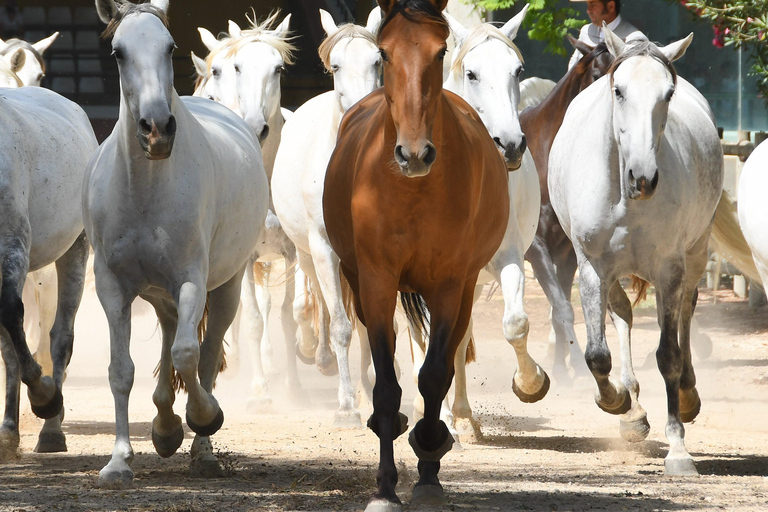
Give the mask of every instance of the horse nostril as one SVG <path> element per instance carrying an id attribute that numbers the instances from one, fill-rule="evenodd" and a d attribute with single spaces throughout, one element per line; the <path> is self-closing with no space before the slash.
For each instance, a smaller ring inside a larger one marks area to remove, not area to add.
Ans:
<path id="1" fill-rule="evenodd" d="M 651 190 L 655 190 L 655 189 L 657 186 L 659 178 L 659 174 L 657 170 L 653 177 L 650 184 Z"/>
<path id="2" fill-rule="evenodd" d="M 269 126 L 265 124 L 261 131 L 258 135 L 259 141 L 262 142 L 268 137 L 270 131 Z"/>
<path id="3" fill-rule="evenodd" d="M 174 136 L 177 128 L 177 124 L 176 121 L 175 116 L 171 115 L 166 125 L 166 134 L 169 136 Z"/>
<path id="4" fill-rule="evenodd" d="M 504 146 L 501 141 L 499 137 L 494 137 L 493 140 L 497 147 L 503 150 L 504 148 Z"/>
<path id="5" fill-rule="evenodd" d="M 629 181 L 633 186 L 636 181 L 635 177 L 634 177 L 632 169 L 630 169 L 628 173 Z"/>
<path id="6" fill-rule="evenodd" d="M 427 166 L 432 165 L 436 159 L 437 154 L 436 149 L 432 143 L 428 143 L 422 151 L 420 155 L 420 160 Z"/>
<path id="7" fill-rule="evenodd" d="M 140 128 L 143 133 L 147 134 L 151 132 L 152 130 L 151 124 L 145 119 L 141 118 L 138 123 Z"/>
<path id="8" fill-rule="evenodd" d="M 523 134 L 520 145 L 520 153 L 524 153 L 527 147 L 527 141 L 525 136 Z"/>
<path id="9" fill-rule="evenodd" d="M 395 159 L 397 163 L 401 166 L 406 166 L 408 160 L 404 152 L 404 149 L 402 145 L 396 145 L 395 150 Z"/>

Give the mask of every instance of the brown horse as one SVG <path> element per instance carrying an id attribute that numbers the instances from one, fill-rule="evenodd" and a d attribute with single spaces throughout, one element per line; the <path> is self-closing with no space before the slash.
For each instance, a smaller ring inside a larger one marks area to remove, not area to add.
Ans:
<path id="1" fill-rule="evenodd" d="M 341 260 L 341 267 L 353 290 L 356 311 L 368 332 L 376 376 L 373 397 L 374 412 L 367 424 L 380 438 L 380 462 L 377 476 L 378 490 L 366 510 L 401 510 L 401 503 L 395 492 L 397 473 L 394 461 L 393 440 L 407 430 L 407 418 L 398 412 L 402 393 L 394 372 L 395 334 L 392 323 L 398 291 L 410 294 L 410 318 L 426 315 L 425 305 L 431 317 L 429 349 L 419 375 L 419 389 L 425 401 L 424 417 L 411 432 L 408 440 L 419 458 L 419 480 L 414 490 L 413 501 L 440 502 L 445 498 L 438 479 L 441 458 L 454 443 L 445 424 L 439 419 L 440 404 L 450 386 L 454 372 L 454 355 L 469 323 L 477 277 L 501 243 L 509 214 L 506 165 L 476 112 L 457 95 L 442 90 L 442 64 L 449 28 L 441 13 L 448 0 L 378 0 L 385 16 L 378 39 L 383 65 L 384 88 L 375 91 L 348 110 L 341 123 L 336 147 L 328 166 L 323 199 L 324 216 L 331 244 Z"/>
<path id="2" fill-rule="evenodd" d="M 552 307 L 552 325 L 556 335 L 554 376 L 561 384 L 571 380 L 565 364 L 566 346 L 571 346 L 571 364 L 577 374 L 589 375 L 582 352 L 577 342 L 573 325 L 574 315 L 571 303 L 571 290 L 577 265 L 576 256 L 571 242 L 565 234 L 551 205 L 547 184 L 549 152 L 553 141 L 561 125 L 568 106 L 577 94 L 606 73 L 614 59 L 603 42 L 593 48 L 582 42 L 569 37 L 570 41 L 584 56 L 557 84 L 546 98 L 537 106 L 527 109 L 520 114 L 520 125 L 528 140 L 528 146 L 535 163 L 540 180 L 541 198 L 540 216 L 536 235 L 525 257 L 531 264 L 536 276 Z"/>

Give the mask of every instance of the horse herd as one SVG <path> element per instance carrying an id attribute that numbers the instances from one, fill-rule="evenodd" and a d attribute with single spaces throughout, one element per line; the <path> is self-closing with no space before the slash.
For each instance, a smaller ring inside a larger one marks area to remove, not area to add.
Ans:
<path id="1" fill-rule="evenodd" d="M 511 389 L 525 403 L 542 399 L 550 387 L 549 375 L 528 355 L 523 261 L 528 258 L 552 306 L 552 329 L 556 340 L 554 378 L 565 384 L 578 374 L 592 374 L 597 384 L 596 405 L 619 418 L 622 437 L 641 442 L 650 432 L 631 358 L 632 305 L 618 279 L 631 274 L 642 289 L 655 285 L 661 334 L 657 360 L 666 385 L 668 411 L 666 473 L 680 475 L 697 474 L 685 446 L 683 422 L 692 422 L 701 408 L 691 358 L 691 321 L 714 218 L 734 212 L 722 208 L 723 157 L 712 112 L 702 94 L 676 73 L 672 63 L 684 54 L 693 36 L 661 47 L 642 39 L 624 42 L 605 27 L 605 42 L 593 47 L 571 40 L 585 57 L 556 84 L 538 79 L 520 80 L 524 59 L 513 42 L 528 7 L 500 28 L 486 23 L 470 29 L 442 13 L 446 0 L 380 0 L 365 26 L 335 24 L 328 12 L 319 13 L 327 37 L 318 51 L 335 87 L 291 112 L 280 108 L 280 76 L 293 59 L 289 15 L 280 21 L 276 14 L 243 30 L 233 21 L 219 39 L 202 27 L 198 31 L 210 54 L 204 59 L 191 55 L 199 75 L 193 97 L 179 97 L 173 87 L 173 39 L 168 29 L 168 0 L 136 4 L 121 0 L 95 0 L 120 71 L 120 115 L 112 134 L 99 147 L 85 113 L 76 104 L 37 86 L 35 61 L 52 39 L 4 50 L 0 70 L 6 88 L 0 92 L 0 230 L 0 338 L 6 369 L 6 411 L 0 433 L 0 458 L 17 452 L 20 380 L 26 385 L 33 412 L 45 420 L 37 451 L 66 451 L 61 390 L 73 347 L 74 319 L 82 295 L 90 243 L 97 294 L 110 324 L 109 380 L 115 403 L 116 439 L 110 462 L 98 474 L 102 484 L 129 485 L 133 478 L 127 404 L 135 373 L 129 350 L 131 305 L 137 296 L 152 304 L 163 332 L 151 439 L 161 457 L 174 455 L 185 438 L 181 419 L 172 409 L 178 387 L 187 390 L 186 425 L 193 430 L 192 464 L 203 470 L 217 466 L 209 438 L 223 425 L 224 415 L 211 391 L 224 360 L 223 338 L 232 324 L 232 351 L 243 341 L 253 342 L 253 400 L 271 401 L 263 369 L 272 362 L 266 323 L 271 302 L 266 284 L 272 259 L 286 259 L 286 291 L 281 318 L 287 348 L 287 384 L 294 393 L 300 391 L 296 357 L 339 379 L 337 426 L 360 426 L 347 355 L 355 323 L 361 340 L 362 385 L 374 407 L 367 424 L 381 440 L 377 490 L 366 511 L 400 510 L 393 440 L 408 430 L 394 358 L 398 291 L 408 321 L 419 393 L 409 441 L 419 460 L 413 503 L 444 503 L 439 461 L 457 439 L 480 431 L 466 396 L 464 366 L 474 355 L 471 312 L 485 282 L 498 281 L 504 298 L 503 333 L 519 359 Z M 41 312 L 42 338 L 50 333 L 51 376 L 44 372 L 26 345 L 22 291 L 28 274 L 54 263 L 53 290 L 38 278 L 40 304 L 57 301 L 50 326 Z M 740 191 L 739 218 L 763 279 L 768 278 L 768 256 L 758 162 L 746 165 Z M 576 341 L 571 289 L 577 267 L 588 338 L 584 354 Z M 610 379 L 611 359 L 605 336 L 606 309 L 620 336 L 621 380 Z M 456 41 L 448 78 L 443 84 L 443 62 L 450 33 Z M 451 409 L 445 397 L 453 381 L 456 395 Z"/>

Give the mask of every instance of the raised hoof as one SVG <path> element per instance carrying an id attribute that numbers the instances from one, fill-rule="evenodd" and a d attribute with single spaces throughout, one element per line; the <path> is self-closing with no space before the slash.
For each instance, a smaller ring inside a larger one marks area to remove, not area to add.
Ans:
<path id="1" fill-rule="evenodd" d="M 482 432 L 479 423 L 473 418 L 455 418 L 454 423 L 460 442 L 468 444 L 476 444 L 482 440 Z M 455 445 L 454 449 L 457 448 Z"/>
<path id="2" fill-rule="evenodd" d="M 420 447 L 416 438 L 416 433 L 419 428 L 419 423 L 425 420 L 420 420 L 420 421 L 409 434 L 409 443 L 420 461 L 440 461 L 444 455 L 450 451 L 453 445 L 454 440 L 444 422 L 440 421 L 441 429 L 444 436 L 445 436 L 444 441 L 440 447 L 432 451 L 427 451 Z"/>
<path id="3" fill-rule="evenodd" d="M 626 387 L 621 386 L 621 391 L 619 394 L 620 403 L 617 407 L 612 408 L 601 403 L 599 393 L 595 400 L 598 407 L 605 412 L 614 415 L 619 415 L 628 412 L 631 408 L 631 397 Z"/>
<path id="4" fill-rule="evenodd" d="M 698 472 L 695 467 L 693 460 L 690 458 L 675 458 L 671 459 L 667 458 L 665 461 L 665 474 L 672 476 L 697 476 Z"/>
<path id="5" fill-rule="evenodd" d="M 710 337 L 703 333 L 701 333 L 693 339 L 692 344 L 694 351 L 699 359 L 702 360 L 708 359 L 711 355 L 713 351 L 713 343 Z"/>
<path id="6" fill-rule="evenodd" d="M 634 443 L 640 442 L 646 439 L 650 431 L 650 426 L 646 416 L 644 416 L 640 419 L 632 421 L 620 420 L 620 433 L 622 438 L 629 442 Z"/>
<path id="7" fill-rule="evenodd" d="M 356 410 L 338 410 L 335 412 L 333 426 L 334 428 L 349 429 L 353 429 L 362 428 L 362 422 L 360 413 Z"/>
<path id="8" fill-rule="evenodd" d="M 18 457 L 20 440 L 19 433 L 8 429 L 0 429 L 0 461 L 8 460 L 12 460 Z"/>
<path id="9" fill-rule="evenodd" d="M 298 359 L 305 364 L 310 365 L 315 365 L 315 360 L 314 353 L 310 356 L 305 355 L 301 350 L 299 343 L 297 342 L 295 345 L 295 353 Z M 313 349 L 314 351 L 314 346 Z"/>
<path id="10" fill-rule="evenodd" d="M 438 484 L 424 484 L 422 485 L 416 485 L 413 490 L 411 502 L 412 505 L 427 505 L 438 506 L 447 504 L 442 486 Z"/>
<path id="11" fill-rule="evenodd" d="M 374 499 L 369 502 L 365 509 L 365 512 L 402 512 L 403 508 L 401 503 L 393 502 L 389 501 L 385 499 Z"/>
<path id="12" fill-rule="evenodd" d="M 166 458 L 174 455 L 183 442 L 184 436 L 184 431 L 179 417 L 179 423 L 177 428 L 168 436 L 160 436 L 153 427 L 152 432 L 152 441 L 156 451 L 161 457 Z"/>
<path id="13" fill-rule="evenodd" d="M 59 415 L 63 408 L 63 398 L 61 390 L 57 385 L 54 394 L 54 395 L 49 403 L 42 406 L 37 406 L 31 403 L 31 409 L 36 416 L 42 419 L 50 419 Z"/>
<path id="14" fill-rule="evenodd" d="M 216 416 L 210 424 L 206 425 L 197 425 L 191 420 L 188 414 L 186 416 L 186 422 L 190 429 L 200 436 L 209 437 L 217 432 L 223 424 L 224 416 L 220 407 Z"/>
<path id="15" fill-rule="evenodd" d="M 690 394 L 680 391 L 680 415 L 682 423 L 691 423 L 698 415 L 701 408 L 701 401 L 696 388 L 690 389 Z M 686 397 L 690 396 L 690 398 Z"/>
<path id="16" fill-rule="evenodd" d="M 218 460 L 215 457 L 211 456 L 210 457 L 198 458 L 193 459 L 190 464 L 189 475 L 194 478 L 219 478 L 225 476 L 225 473 Z"/>
<path id="17" fill-rule="evenodd" d="M 544 371 L 544 380 L 540 389 L 536 392 L 532 394 L 527 394 L 518 387 L 514 378 L 512 380 L 512 388 L 515 395 L 524 403 L 534 403 L 545 397 L 550 387 L 550 378 Z"/>
<path id="18" fill-rule="evenodd" d="M 325 376 L 333 376 L 338 375 L 339 370 L 338 367 L 338 363 L 335 356 L 331 353 L 331 357 L 323 358 L 320 359 L 316 358 L 316 365 L 321 374 Z"/>
<path id="19" fill-rule="evenodd" d="M 52 453 L 67 452 L 66 436 L 61 432 L 41 432 L 38 438 L 38 442 L 34 449 L 34 453 Z"/>

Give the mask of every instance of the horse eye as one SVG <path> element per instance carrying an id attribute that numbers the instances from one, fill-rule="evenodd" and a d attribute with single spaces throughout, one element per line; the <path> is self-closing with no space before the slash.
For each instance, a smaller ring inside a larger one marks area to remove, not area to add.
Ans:
<path id="1" fill-rule="evenodd" d="M 276 68 L 274 72 L 276 73 L 274 74 L 281 74 L 285 70 L 284 66 L 281 65 Z"/>
<path id="2" fill-rule="evenodd" d="M 334 64 L 335 65 L 331 65 L 331 72 L 334 73 L 338 72 L 340 68 L 339 66 Z"/>
<path id="3" fill-rule="evenodd" d="M 466 72 L 467 78 L 471 81 L 477 81 L 477 77 L 474 72 L 470 71 L 468 71 Z"/>
<path id="4" fill-rule="evenodd" d="M 116 60 L 120 60 L 123 59 L 123 53 L 121 49 L 117 48 L 114 48 L 112 54 L 116 59 Z"/>
<path id="5" fill-rule="evenodd" d="M 447 48 L 442 48 L 438 55 L 438 59 L 441 60 L 443 60 L 447 52 Z"/>
<path id="6" fill-rule="evenodd" d="M 674 89 L 670 89 L 665 95 L 664 97 L 664 101 L 667 102 L 671 101 L 672 97 L 674 93 Z"/>
<path id="7" fill-rule="evenodd" d="M 220 70 L 217 68 L 212 68 L 211 72 L 213 77 L 219 77 L 220 73 Z"/>
<path id="8" fill-rule="evenodd" d="M 614 87 L 614 93 L 617 99 L 619 100 L 623 100 L 624 98 L 623 94 L 619 88 L 618 87 Z"/>
<path id="9" fill-rule="evenodd" d="M 388 62 L 389 61 L 389 57 L 386 52 L 382 49 L 379 50 L 381 57 L 381 58 L 384 62 Z"/>
<path id="10" fill-rule="evenodd" d="M 177 47 L 175 43 L 172 43 L 169 47 L 168 52 L 169 54 L 173 54 L 174 51 Z"/>
<path id="11" fill-rule="evenodd" d="M 241 70 L 240 71 L 240 66 L 235 64 L 234 69 L 236 73 L 236 74 L 240 74 Z"/>
<path id="12" fill-rule="evenodd" d="M 524 70 L 524 69 L 521 65 L 521 67 L 517 69 L 516 73 L 516 77 L 518 77 L 519 78 L 522 74 Z"/>

